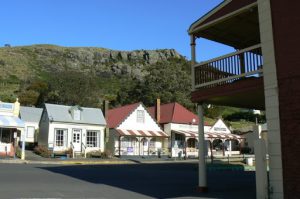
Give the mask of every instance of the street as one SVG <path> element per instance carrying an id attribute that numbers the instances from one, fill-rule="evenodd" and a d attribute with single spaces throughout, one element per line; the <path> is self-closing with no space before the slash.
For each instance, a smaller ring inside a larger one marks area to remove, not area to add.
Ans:
<path id="1" fill-rule="evenodd" d="M 163 164 L 142 164 L 120 165 L 47 165 L 21 164 L 0 164 L 0 176 L 1 182 L 0 187 L 1 193 L 0 198 L 123 198 L 204 198 L 255 198 L 255 177 L 254 172 L 234 171 L 208 171 L 208 181 L 209 193 L 197 193 L 197 164 L 193 163 L 165 163 Z"/>

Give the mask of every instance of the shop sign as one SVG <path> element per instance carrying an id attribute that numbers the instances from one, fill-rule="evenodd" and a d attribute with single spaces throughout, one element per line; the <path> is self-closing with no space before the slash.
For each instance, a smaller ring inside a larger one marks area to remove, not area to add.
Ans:
<path id="1" fill-rule="evenodd" d="M 133 151 L 133 147 L 127 147 L 127 151 L 128 153 L 132 153 Z"/>

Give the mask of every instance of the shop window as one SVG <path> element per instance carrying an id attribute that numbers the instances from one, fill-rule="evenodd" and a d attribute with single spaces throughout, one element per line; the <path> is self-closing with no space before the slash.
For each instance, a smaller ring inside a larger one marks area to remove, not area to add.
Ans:
<path id="1" fill-rule="evenodd" d="M 66 146 L 67 140 L 67 129 L 56 129 L 55 132 L 55 145 L 59 147 Z"/>
<path id="2" fill-rule="evenodd" d="M 27 133 L 27 138 L 33 138 L 34 137 L 35 129 L 33 126 L 28 126 L 27 128 L 27 132 L 26 135 Z"/>
<path id="3" fill-rule="evenodd" d="M 98 131 L 87 131 L 86 143 L 87 147 L 100 147 L 99 140 L 100 132 Z"/>

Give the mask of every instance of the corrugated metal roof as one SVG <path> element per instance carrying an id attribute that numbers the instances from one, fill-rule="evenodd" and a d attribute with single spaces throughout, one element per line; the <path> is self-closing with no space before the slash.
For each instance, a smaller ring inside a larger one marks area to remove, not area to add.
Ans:
<path id="1" fill-rule="evenodd" d="M 108 127 L 111 128 L 116 128 L 121 122 L 125 120 L 128 115 L 134 111 L 141 103 L 136 103 L 128 105 L 127 105 L 120 107 L 108 110 L 107 118 L 108 122 Z"/>
<path id="2" fill-rule="evenodd" d="M 160 108 L 160 119 L 159 123 L 162 124 L 169 123 L 188 124 L 192 124 L 190 123 L 197 124 L 199 123 L 199 119 L 198 116 L 187 109 L 180 104 L 176 102 L 172 102 L 174 103 L 165 104 L 161 105 Z M 152 117 L 155 118 L 155 106 L 153 107 L 148 108 L 148 110 Z"/>
<path id="3" fill-rule="evenodd" d="M 20 117 L 23 121 L 28 122 L 34 122 L 39 123 L 40 121 L 43 110 L 42 108 L 28 107 L 21 106 L 20 109 Z"/>
<path id="4" fill-rule="evenodd" d="M 80 120 L 75 120 L 73 119 L 70 111 L 72 108 L 72 106 L 59 105 L 55 104 L 45 104 L 45 108 L 46 108 L 48 114 L 49 120 L 57 122 L 74 123 L 87 124 L 106 125 L 106 122 L 101 109 L 97 108 L 95 108 L 79 107 L 82 109 L 81 112 L 81 116 Z"/>

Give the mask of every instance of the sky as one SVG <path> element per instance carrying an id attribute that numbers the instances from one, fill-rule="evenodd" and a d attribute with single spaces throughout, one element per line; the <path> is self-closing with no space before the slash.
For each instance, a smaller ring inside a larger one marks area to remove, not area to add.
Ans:
<path id="1" fill-rule="evenodd" d="M 147 50 L 162 49 L 173 49 L 190 59 L 190 53 L 189 38 L 187 31 L 190 25 L 200 17 L 220 3 L 223 0 L 25 0 L 4 0 L 0 2 L 1 11 L 0 14 L 0 24 L 1 28 L 0 39 L 0 46 L 7 44 L 14 46 L 19 46 L 37 44 L 51 44 L 63 46 L 88 47 L 99 47 L 117 50 L 132 50 L 143 49 Z M 197 39 L 197 61 L 202 61 L 232 52 L 231 48 L 202 39 Z"/>

